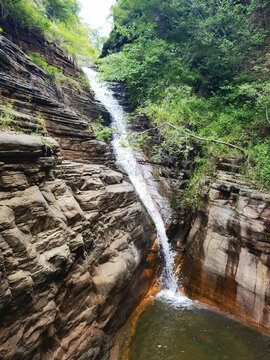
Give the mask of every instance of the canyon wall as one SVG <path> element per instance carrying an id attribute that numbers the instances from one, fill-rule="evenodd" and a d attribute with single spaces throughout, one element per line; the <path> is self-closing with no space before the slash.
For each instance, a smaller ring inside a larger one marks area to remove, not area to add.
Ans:
<path id="1" fill-rule="evenodd" d="M 0 35 L 0 90 L 1 94 L 0 169 L 0 359 L 51 359 L 105 359 L 113 342 L 113 335 L 124 322 L 129 312 L 147 290 L 154 273 L 152 246 L 154 241 L 154 230 L 151 222 L 137 199 L 133 186 L 123 179 L 123 175 L 116 170 L 112 153 L 108 145 L 98 140 L 88 128 L 101 114 L 88 88 L 82 85 L 81 92 L 64 83 L 60 85 L 51 81 L 45 72 L 33 63 L 17 45 Z M 62 54 L 63 59 L 56 55 L 58 67 L 65 69 L 66 74 L 79 72 L 75 64 Z"/>
<path id="2" fill-rule="evenodd" d="M 255 189 L 249 184 L 242 180 L 241 176 L 233 172 L 239 167 L 234 159 L 227 159 L 225 164 L 220 164 L 216 177 L 201 179 L 199 193 L 202 203 L 201 209 L 195 217 L 185 243 L 185 248 L 182 258 L 182 265 L 180 273 L 181 282 L 189 296 L 217 306 L 221 309 L 227 311 L 270 331 L 270 194 L 261 192 Z"/>

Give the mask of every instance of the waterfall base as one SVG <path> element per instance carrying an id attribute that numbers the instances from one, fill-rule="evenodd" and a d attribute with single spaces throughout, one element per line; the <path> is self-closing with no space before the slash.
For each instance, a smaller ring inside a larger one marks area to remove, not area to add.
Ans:
<path id="1" fill-rule="evenodd" d="M 177 299 L 169 297 L 167 292 L 159 291 L 158 287 L 153 287 L 149 294 L 135 310 L 130 318 L 118 334 L 116 344 L 111 353 L 110 360 L 176 360 L 180 359 L 189 360 L 196 358 L 203 360 L 227 359 L 236 360 L 244 358 L 248 359 L 265 360 L 269 359 L 270 353 L 270 339 L 261 333 L 247 326 L 238 319 L 232 318 L 229 314 L 221 312 L 217 309 L 205 306 L 197 302 L 193 302 L 184 296 L 179 294 Z"/>

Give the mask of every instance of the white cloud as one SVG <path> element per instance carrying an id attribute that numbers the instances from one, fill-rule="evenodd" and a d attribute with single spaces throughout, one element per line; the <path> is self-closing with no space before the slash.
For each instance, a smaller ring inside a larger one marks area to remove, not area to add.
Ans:
<path id="1" fill-rule="evenodd" d="M 108 19 L 110 12 L 110 7 L 116 3 L 116 0 L 79 0 L 82 6 L 81 10 L 80 15 L 83 20 L 84 21 L 89 24 L 91 28 L 100 30 L 101 35 L 108 36 L 112 28 L 112 19 Z"/>

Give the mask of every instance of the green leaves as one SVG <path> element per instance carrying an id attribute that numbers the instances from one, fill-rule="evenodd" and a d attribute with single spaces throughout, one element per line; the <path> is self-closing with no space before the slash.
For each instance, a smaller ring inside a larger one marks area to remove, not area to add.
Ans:
<path id="1" fill-rule="evenodd" d="M 3 12 L 17 18 L 17 20 L 21 25 L 21 26 L 42 31 L 48 30 L 50 23 L 45 13 L 43 8 L 40 3 L 36 3 L 35 1 L 31 0 L 16 0 L 18 1 L 10 0 L 2 0 L 1 5 L 3 8 Z"/>
<path id="2" fill-rule="evenodd" d="M 113 134 L 113 129 L 110 127 L 105 126 L 101 123 L 97 123 L 99 124 L 92 124 L 90 130 L 92 130 L 98 139 L 102 141 L 107 141 L 111 140 L 112 132 Z"/>
<path id="3" fill-rule="evenodd" d="M 91 43 L 90 39 L 93 39 L 93 31 L 85 26 L 80 20 L 78 13 L 80 8 L 78 0 L 0 0 L 0 6 L 3 10 L 3 14 L 13 17 L 17 23 L 26 28 L 41 32 L 45 32 L 50 39 L 56 41 L 72 55 L 83 55 L 95 58 L 99 56 L 99 50 L 95 47 L 100 45 L 97 33 L 95 31 L 95 46 Z"/>
<path id="4" fill-rule="evenodd" d="M 60 83 L 66 80 L 67 80 L 67 78 L 59 68 L 49 65 L 48 64 L 43 56 L 37 53 L 35 53 L 27 52 L 28 55 L 33 62 L 44 70 L 48 75 L 51 81 L 53 81 L 57 83 Z"/>
<path id="5" fill-rule="evenodd" d="M 46 12 L 49 18 L 55 21 L 64 22 L 68 22 L 72 21 L 73 23 L 73 17 L 77 15 L 80 9 L 80 8 L 79 4 L 77 0 L 42 0 L 42 3 L 44 7 L 45 5 Z"/>
<path id="6" fill-rule="evenodd" d="M 129 90 L 133 104 L 139 108 L 138 113 L 143 113 L 153 120 L 153 126 L 158 126 L 166 121 L 180 129 L 181 136 L 170 127 L 163 127 L 159 129 L 164 139 L 161 143 L 163 149 L 169 150 L 173 148 L 187 154 L 192 144 L 188 136 L 182 136 L 190 131 L 198 137 L 221 140 L 222 144 L 207 142 L 200 146 L 205 158 L 213 164 L 215 156 L 239 155 L 238 149 L 225 147 L 224 142 L 230 143 L 248 152 L 253 160 L 253 176 L 265 183 L 268 173 L 267 157 L 266 152 L 265 137 L 269 133 L 270 101 L 270 69 L 268 47 L 265 42 L 269 29 L 269 11 L 265 0 L 236 1 L 232 0 L 119 0 L 113 8 L 115 27 L 109 41 L 105 44 L 106 52 L 111 51 L 109 55 L 101 61 L 102 77 L 110 81 L 124 81 Z M 160 161 L 161 151 L 159 147 L 153 149 L 153 161 Z M 256 152 L 263 152 L 263 157 L 256 156 Z"/>
<path id="7" fill-rule="evenodd" d="M 6 103 L 8 104 L 4 104 L 0 105 L 0 126 L 5 127 L 9 127 L 11 123 L 15 120 L 16 116 L 15 115 L 15 111 L 13 107 L 13 103 Z"/>
<path id="8" fill-rule="evenodd" d="M 240 3 L 233 0 L 187 0 L 179 1 L 169 0 L 165 2 L 160 0 L 151 0 L 147 1 L 137 0 L 122 0 L 115 6 L 113 11 L 115 24 L 114 34 L 118 34 L 122 38 L 120 48 L 125 56 L 129 50 L 133 51 L 128 56 L 129 61 L 136 59 L 141 62 L 142 68 L 138 75 L 144 84 L 140 91 L 146 90 L 143 96 L 153 93 L 153 89 L 145 89 L 150 85 L 146 78 L 143 65 L 147 63 L 157 68 L 158 76 L 154 76 L 153 83 L 157 77 L 159 82 L 163 75 L 160 71 L 161 64 L 165 68 L 164 75 L 166 79 L 160 86 L 165 86 L 174 79 L 188 85 L 192 85 L 195 91 L 207 97 L 211 91 L 218 91 L 225 81 L 232 81 L 234 77 L 243 67 L 247 60 L 248 53 L 255 50 L 264 41 L 266 33 L 263 29 L 255 26 L 253 15 L 254 8 L 259 4 L 258 0 L 253 0 L 249 5 Z M 139 43 L 145 44 L 139 57 L 132 46 L 136 44 L 136 49 Z M 117 48 L 117 44 L 113 44 L 111 38 L 112 43 L 107 43 L 106 47 Z M 115 36 L 113 40 L 118 41 L 119 37 Z M 157 42 L 165 41 L 165 45 Z M 139 96 L 137 91 L 134 97 Z M 132 83 L 136 86 L 134 79 Z"/>
<path id="9" fill-rule="evenodd" d="M 269 188 L 270 186 L 270 140 L 266 139 L 265 141 L 262 141 L 258 143 L 255 147 L 250 150 L 250 153 L 251 163 L 249 167 L 249 175 L 257 180 L 264 185 L 264 188 Z"/>

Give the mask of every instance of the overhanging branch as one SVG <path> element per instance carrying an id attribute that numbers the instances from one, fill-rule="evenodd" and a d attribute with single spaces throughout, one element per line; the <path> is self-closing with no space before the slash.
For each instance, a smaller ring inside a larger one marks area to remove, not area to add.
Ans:
<path id="1" fill-rule="evenodd" d="M 246 153 L 244 149 L 240 147 L 230 143 L 220 140 L 208 138 L 204 138 L 196 135 L 190 132 L 180 129 L 173 125 L 167 122 L 164 122 L 160 125 L 156 126 L 156 127 L 145 130 L 139 133 L 141 135 L 152 130 L 161 129 L 159 128 L 168 127 L 173 128 L 177 133 L 181 135 L 183 134 L 190 137 L 194 138 L 200 141 L 212 142 L 221 144 L 237 150 L 241 152 L 245 157 L 246 155 Z"/>
<path id="2" fill-rule="evenodd" d="M 266 104 L 266 118 L 269 124 L 270 124 L 270 122 L 268 112 L 268 107 Z"/>

